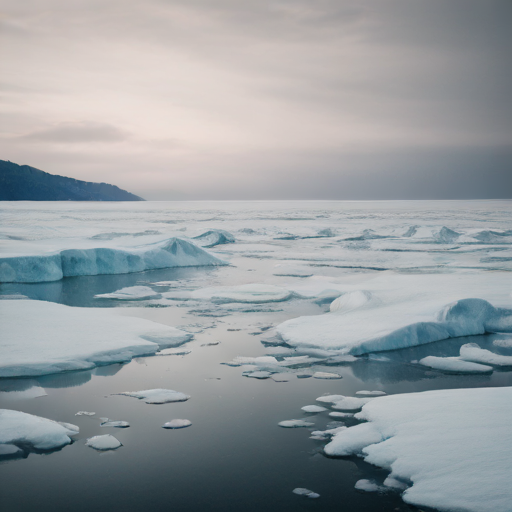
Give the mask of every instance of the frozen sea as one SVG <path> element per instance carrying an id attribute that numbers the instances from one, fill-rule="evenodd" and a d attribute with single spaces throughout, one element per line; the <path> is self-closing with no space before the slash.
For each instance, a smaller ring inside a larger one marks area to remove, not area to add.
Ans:
<path id="1" fill-rule="evenodd" d="M 169 510 L 275 511 L 298 510 L 378 512 L 417 510 L 403 501 L 399 491 L 382 487 L 389 472 L 354 456 L 335 458 L 324 455 L 328 439 L 310 439 L 311 432 L 359 424 L 358 418 L 328 416 L 339 409 L 315 400 L 322 395 L 365 396 L 357 391 L 382 391 L 389 395 L 435 390 L 512 386 L 512 368 L 503 365 L 488 373 L 468 374 L 437 370 L 419 363 L 424 357 L 459 357 L 461 347 L 470 342 L 501 356 L 512 356 L 512 344 L 507 309 L 512 307 L 512 201 L 430 201 L 338 202 L 272 202 L 0 203 L 0 261 L 10 262 L 0 289 L 0 298 L 11 301 L 47 301 L 77 308 L 116 308 L 124 315 L 174 327 L 194 336 L 192 340 L 150 356 L 127 358 L 125 362 L 20 378 L 0 378 L 0 409 L 12 409 L 79 426 L 80 432 L 69 445 L 49 453 L 27 448 L 22 457 L 5 456 L 0 464 L 2 511 Z M 455 327 L 442 325 L 453 337 L 388 351 L 395 332 L 412 322 L 436 321 L 437 311 L 455 300 L 476 299 L 488 301 L 502 315 L 485 314 L 480 323 L 470 322 L 481 310 L 479 302 Z M 122 260 L 118 273 L 92 275 L 101 267 L 75 266 L 74 274 L 60 278 L 52 265 L 67 251 L 80 251 L 83 257 L 105 249 L 139 257 L 133 269 Z M 177 248 L 180 266 L 190 244 L 206 250 L 213 259 L 194 252 L 191 266 L 158 269 L 159 248 L 175 237 L 186 242 Z M 192 397 L 186 401 L 154 405 L 118 393 L 162 388 L 176 390 Z M 86 446 L 86 439 L 108 433 L 123 444 L 115 450 L 100 452 Z M 22 277 L 24 261 L 42 266 L 36 280 Z M 358 348 L 378 331 L 383 341 L 379 350 Z M 277 423 L 295 419 L 315 424 L 309 428 L 280 428 Z M 173 419 L 188 419 L 192 426 L 174 430 L 161 427 Z M 102 417 L 130 423 L 128 428 L 100 427 Z M 365 492 L 354 487 L 359 480 L 375 481 L 378 492 Z M 303 487 L 321 496 L 314 500 L 292 492 Z M 307 414 L 303 406 L 323 405 L 328 410 Z M 324 331 L 323 315 L 334 322 Z M 73 343 L 73 328 L 68 326 L 69 343 Z M 96 413 L 75 416 L 80 410 Z M 338 338 L 338 318 L 343 326 Z M 135 272 L 143 264 L 149 269 Z"/>

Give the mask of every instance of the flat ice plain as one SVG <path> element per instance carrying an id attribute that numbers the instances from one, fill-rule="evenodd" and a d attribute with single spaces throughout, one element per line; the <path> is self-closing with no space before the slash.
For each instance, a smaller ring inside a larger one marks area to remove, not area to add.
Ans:
<path id="1" fill-rule="evenodd" d="M 155 508 L 172 505 L 179 509 L 206 510 L 214 500 L 222 510 L 301 510 L 312 503 L 289 491 L 313 488 L 318 509 L 370 512 L 410 511 L 408 504 L 446 511 L 506 511 L 512 497 L 508 484 L 512 471 L 510 390 L 512 385 L 512 203 L 508 201 L 415 202 L 39 203 L 0 203 L 0 308 L 2 335 L 0 342 L 0 432 L 20 433 L 0 438 L 0 471 L 7 509 L 29 511 L 36 505 L 35 496 L 61 510 L 51 490 L 65 474 L 64 502 L 101 510 L 116 507 L 135 512 L 148 504 L 139 489 L 150 489 Z M 173 418 L 187 418 L 194 426 L 171 433 L 161 426 Z M 115 450 L 88 449 L 104 435 L 116 435 Z M 122 418 L 131 428 L 101 425 L 101 418 Z M 76 411 L 97 411 L 97 416 L 76 415 Z M 41 448 L 46 429 L 51 443 Z M 62 448 L 59 454 L 38 454 Z M 184 345 L 179 351 L 164 349 Z"/>

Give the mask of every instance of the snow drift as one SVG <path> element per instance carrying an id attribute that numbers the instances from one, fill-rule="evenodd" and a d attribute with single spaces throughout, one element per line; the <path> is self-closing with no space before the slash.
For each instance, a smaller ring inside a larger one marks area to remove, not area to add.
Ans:
<path id="1" fill-rule="evenodd" d="M 339 431 L 325 448 L 326 454 L 333 456 L 347 456 L 362 453 L 366 462 L 392 471 L 387 481 L 396 481 L 411 485 L 403 494 L 404 501 L 419 507 L 424 506 L 442 510 L 456 510 L 472 512 L 509 512 L 512 501 L 512 490 L 509 481 L 512 470 L 512 387 L 442 390 L 379 397 L 366 404 L 356 418 L 367 422 Z"/>
<path id="2" fill-rule="evenodd" d="M 68 276 L 120 274 L 137 272 L 154 269 L 178 267 L 227 265 L 227 263 L 194 244 L 179 238 L 172 238 L 162 242 L 134 247 L 103 247 L 75 249 L 65 249 L 45 254 L 8 256 L 0 257 L 0 282 L 37 282 L 56 281 Z"/>

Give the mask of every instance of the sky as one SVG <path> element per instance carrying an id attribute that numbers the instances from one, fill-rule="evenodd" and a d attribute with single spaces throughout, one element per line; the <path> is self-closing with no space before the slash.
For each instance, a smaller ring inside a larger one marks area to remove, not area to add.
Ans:
<path id="1" fill-rule="evenodd" d="M 350 199 L 512 198 L 512 2 L 508 0 L 273 0 L 0 0 L 0 158 L 73 178 L 110 183 L 152 200 Z"/>

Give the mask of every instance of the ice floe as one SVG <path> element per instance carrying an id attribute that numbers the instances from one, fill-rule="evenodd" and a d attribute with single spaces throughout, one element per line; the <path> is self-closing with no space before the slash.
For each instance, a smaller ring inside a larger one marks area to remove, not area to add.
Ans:
<path id="1" fill-rule="evenodd" d="M 314 373 L 313 374 L 313 378 L 320 379 L 328 379 L 326 380 L 333 379 L 340 379 L 343 377 L 342 376 L 336 373 L 318 371 Z"/>
<path id="2" fill-rule="evenodd" d="M 150 287 L 146 286 L 133 286 L 124 288 L 112 293 L 102 294 L 93 296 L 98 299 L 132 300 L 140 300 L 155 299 L 161 297 L 160 293 L 153 291 Z"/>
<path id="3" fill-rule="evenodd" d="M 307 497 L 308 498 L 315 499 L 320 497 L 320 495 L 308 489 L 304 488 L 296 488 L 291 491 L 295 494 Z"/>
<path id="4" fill-rule="evenodd" d="M 167 422 L 162 425 L 162 428 L 169 429 L 176 429 L 185 428 L 192 425 L 192 421 L 185 419 L 174 419 Z"/>
<path id="5" fill-rule="evenodd" d="M 264 371 L 252 371 L 244 372 L 242 375 L 245 377 L 258 379 L 262 380 L 270 378 L 272 374 L 271 372 L 262 370 Z"/>
<path id="6" fill-rule="evenodd" d="M 301 410 L 308 413 L 318 413 L 323 412 L 327 410 L 325 407 L 314 405 L 308 405 L 301 408 Z"/>
<path id="7" fill-rule="evenodd" d="M 302 420 L 292 419 L 294 420 L 288 420 L 282 421 L 278 423 L 279 426 L 285 428 L 302 428 L 314 426 L 314 423 L 309 422 Z"/>
<path id="8" fill-rule="evenodd" d="M 2 327 L 2 335 L 0 339 L 0 377 L 35 376 L 74 370 L 89 369 L 99 365 L 129 361 L 134 357 L 154 354 L 160 348 L 176 346 L 186 342 L 193 336 L 177 329 L 147 320 L 127 316 L 122 310 L 97 308 L 79 308 L 41 301 L 26 300 L 22 301 L 3 301 L 0 310 L 0 323 Z"/>
<path id="9" fill-rule="evenodd" d="M 364 422 L 340 432 L 324 447 L 326 454 L 333 456 L 345 456 L 362 453 L 366 462 L 390 470 L 390 477 L 402 482 L 412 482 L 412 486 L 406 489 L 402 497 L 408 503 L 416 506 L 444 510 L 508 512 L 512 501 L 512 487 L 508 484 L 512 468 L 512 430 L 510 426 L 512 419 L 512 387 L 441 390 L 395 395 L 378 398 L 368 403 L 356 417 Z"/>
<path id="10" fill-rule="evenodd" d="M 335 394 L 333 395 L 325 395 L 317 398 L 316 401 L 318 401 L 326 403 L 334 403 L 339 401 L 345 398 L 345 396 L 343 395 Z"/>
<path id="11" fill-rule="evenodd" d="M 368 402 L 374 398 L 370 397 L 364 398 L 354 397 L 344 397 L 333 404 L 333 408 L 338 410 L 347 411 L 354 411 L 359 409 L 363 407 Z"/>
<path id="12" fill-rule="evenodd" d="M 499 366 L 512 366 L 512 356 L 506 356 L 497 354 L 485 349 L 483 349 L 476 343 L 463 344 L 460 350 L 460 358 L 466 361 L 469 361 L 486 365 Z"/>
<path id="13" fill-rule="evenodd" d="M 196 243 L 202 247 L 209 248 L 219 245 L 223 244 L 234 243 L 235 239 L 233 235 L 226 231 L 217 229 L 215 230 L 211 230 L 193 238 L 196 242 Z"/>
<path id="14" fill-rule="evenodd" d="M 94 412 L 80 411 L 76 413 L 75 416 L 93 416 L 97 413 Z"/>
<path id="15" fill-rule="evenodd" d="M 191 398 L 190 396 L 178 391 L 166 389 L 152 389 L 133 392 L 127 392 L 115 393 L 115 395 L 122 395 L 132 397 L 143 400 L 146 404 L 161 404 L 186 401 Z"/>
<path id="16" fill-rule="evenodd" d="M 329 416 L 333 418 L 350 418 L 354 416 L 354 413 L 344 412 L 333 411 L 329 413 Z"/>
<path id="17" fill-rule="evenodd" d="M 419 364 L 438 370 L 453 373 L 466 373 L 470 374 L 485 373 L 492 373 L 493 368 L 490 366 L 463 360 L 458 357 L 448 357 L 428 356 L 419 360 Z"/>
<path id="18" fill-rule="evenodd" d="M 282 342 L 299 350 L 314 348 L 328 350 L 334 353 L 359 355 L 371 352 L 409 347 L 453 337 L 481 334 L 488 332 L 512 332 L 512 313 L 510 291 L 510 283 L 499 274 L 399 275 L 389 273 L 375 277 L 359 279 L 357 284 L 353 284 L 355 277 L 347 278 L 346 293 L 333 303 L 330 314 L 301 317 L 289 320 L 277 326 L 276 335 Z"/>
<path id="19" fill-rule="evenodd" d="M 338 433 L 347 428 L 343 425 L 341 425 L 336 427 L 321 431 L 313 431 L 310 436 L 318 440 L 324 440 L 329 439 Z"/>
<path id="20" fill-rule="evenodd" d="M 101 422 L 99 427 L 109 427 L 122 428 L 126 428 L 130 427 L 130 426 L 129 422 L 122 420 L 111 420 L 108 418 L 100 418 Z"/>
<path id="21" fill-rule="evenodd" d="M 104 435 L 99 435 L 88 438 L 85 445 L 99 451 L 104 451 L 113 450 L 118 448 L 122 445 L 120 441 L 116 438 L 109 434 Z"/>
<path id="22" fill-rule="evenodd" d="M 354 394 L 361 396 L 383 396 L 387 394 L 383 391 L 379 391 L 377 390 L 371 391 L 365 390 L 362 390 L 358 391 Z"/>
<path id="23" fill-rule="evenodd" d="M 375 481 L 370 480 L 366 479 L 361 479 L 356 482 L 356 483 L 354 487 L 355 489 L 366 492 L 377 492 L 382 491 L 387 489 L 383 486 L 378 485 Z"/>
<path id="24" fill-rule="evenodd" d="M 68 423 L 61 423 L 45 418 L 14 410 L 4 409 L 0 409 L 0 445 L 12 445 L 37 450 L 46 451 L 60 448 L 71 443 L 71 437 L 79 433 L 79 427 Z"/>
<path id="25" fill-rule="evenodd" d="M 59 280 L 67 276 L 74 276 L 130 273 L 153 269 L 198 266 L 211 266 L 226 265 L 224 261 L 214 256 L 191 242 L 178 238 L 173 238 L 156 243 L 132 247 L 111 246 L 96 247 L 80 242 L 80 248 L 65 248 L 50 252 L 35 254 L 15 254 L 11 256 L 0 256 L 0 282 L 42 282 Z M 19 249 L 23 250 L 23 244 L 18 244 Z"/>

